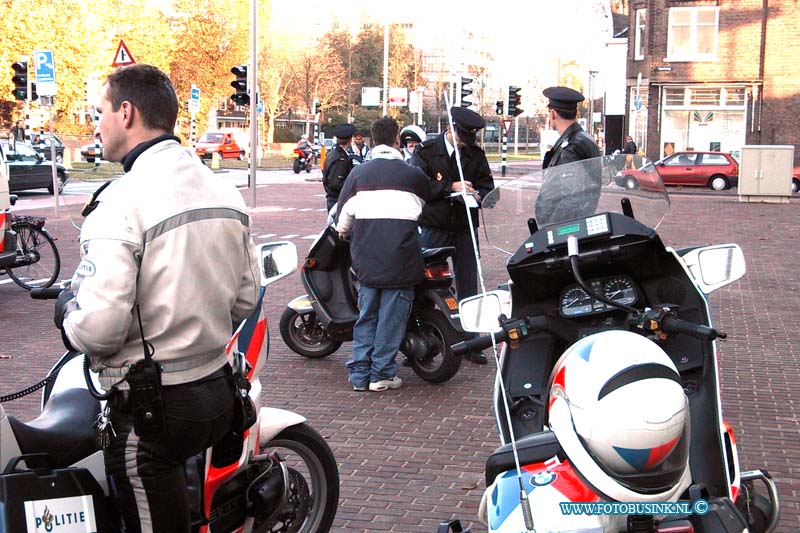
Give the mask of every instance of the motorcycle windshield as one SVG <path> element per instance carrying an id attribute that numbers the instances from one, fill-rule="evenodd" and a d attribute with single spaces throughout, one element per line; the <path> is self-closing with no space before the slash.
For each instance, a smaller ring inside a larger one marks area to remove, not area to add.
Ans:
<path id="1" fill-rule="evenodd" d="M 626 156 L 604 156 L 543 169 L 536 169 L 524 175 L 504 180 L 495 178 L 497 187 L 481 201 L 481 226 L 486 244 L 504 254 L 512 255 L 530 235 L 528 220 L 534 218 L 539 228 L 577 218 L 605 212 L 624 213 L 623 206 L 628 203 L 635 219 L 653 229 L 657 227 L 668 211 L 670 202 L 662 181 L 654 165 L 644 162 L 639 169 L 625 169 Z"/>

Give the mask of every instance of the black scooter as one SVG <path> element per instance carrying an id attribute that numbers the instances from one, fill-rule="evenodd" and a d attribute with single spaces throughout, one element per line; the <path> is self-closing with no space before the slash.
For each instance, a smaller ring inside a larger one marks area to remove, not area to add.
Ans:
<path id="1" fill-rule="evenodd" d="M 351 262 L 349 243 L 340 240 L 334 228 L 328 226 L 317 238 L 301 268 L 301 279 L 308 293 L 291 300 L 280 318 L 280 333 L 287 346 L 300 355 L 311 358 L 321 358 L 335 352 L 343 342 L 352 340 L 353 328 L 358 315 L 356 286 L 350 271 Z M 424 250 L 425 280 L 415 287 L 415 296 L 401 351 L 407 357 L 414 372 L 424 380 L 435 383 L 445 382 L 455 375 L 461 364 L 461 356 L 453 353 L 449 346 L 465 338 L 458 317 L 458 303 L 452 290 L 453 276 L 447 260 L 455 251 L 451 246 Z"/>

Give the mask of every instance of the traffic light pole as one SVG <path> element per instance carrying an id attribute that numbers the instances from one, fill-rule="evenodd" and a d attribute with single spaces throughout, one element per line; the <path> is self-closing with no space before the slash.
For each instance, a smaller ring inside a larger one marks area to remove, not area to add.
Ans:
<path id="1" fill-rule="evenodd" d="M 501 157 L 501 176 L 505 177 L 507 172 L 507 163 L 508 141 L 508 137 L 507 128 L 505 123 L 505 119 L 503 119 L 502 130 Z"/>
<path id="2" fill-rule="evenodd" d="M 250 30 L 251 36 L 250 65 L 249 69 L 250 81 L 249 85 L 251 94 L 250 103 L 250 146 L 249 169 L 248 179 L 251 190 L 251 208 L 256 208 L 256 175 L 257 165 L 253 163 L 258 160 L 253 155 L 258 153 L 258 139 L 257 116 L 258 93 L 257 74 L 257 0 L 250 0 L 251 8 L 251 26 Z"/>
<path id="3" fill-rule="evenodd" d="M 53 103 L 54 97 L 41 97 L 43 98 L 47 98 L 48 102 L 50 143 L 51 161 L 54 205 L 54 214 L 55 218 L 59 218 L 59 210 L 60 184 L 58 180 L 56 165 L 56 151 L 54 139 Z"/>

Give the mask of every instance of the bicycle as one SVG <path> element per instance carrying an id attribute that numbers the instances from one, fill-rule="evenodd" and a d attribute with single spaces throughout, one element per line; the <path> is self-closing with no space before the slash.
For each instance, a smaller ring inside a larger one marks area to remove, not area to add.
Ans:
<path id="1" fill-rule="evenodd" d="M 17 255 L 14 263 L 6 267 L 5 271 L 14 282 L 21 287 L 30 290 L 36 288 L 45 288 L 51 286 L 59 276 L 61 262 L 59 253 L 55 244 L 55 240 L 44 227 L 45 217 L 23 216 L 14 216 L 11 222 L 11 228 L 15 233 L 16 251 Z"/>

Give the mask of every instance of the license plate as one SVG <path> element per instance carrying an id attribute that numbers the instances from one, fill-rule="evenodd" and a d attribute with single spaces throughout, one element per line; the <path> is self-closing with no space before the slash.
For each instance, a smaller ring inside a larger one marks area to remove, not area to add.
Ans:
<path id="1" fill-rule="evenodd" d="M 454 311 L 458 309 L 458 303 L 455 298 L 451 297 L 446 297 L 445 300 L 446 304 L 449 309 Z"/>

